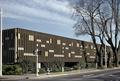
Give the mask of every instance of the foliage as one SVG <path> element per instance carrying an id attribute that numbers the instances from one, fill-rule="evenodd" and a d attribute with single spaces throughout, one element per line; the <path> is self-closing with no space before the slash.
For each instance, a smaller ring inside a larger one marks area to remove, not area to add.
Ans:
<path id="1" fill-rule="evenodd" d="M 74 69 L 70 67 L 64 67 L 64 70 L 67 71 L 72 71 Z"/>
<path id="2" fill-rule="evenodd" d="M 39 69 L 39 73 L 38 71 L 39 74 L 46 73 L 46 72 L 45 68 L 43 68 Z"/>
<path id="3" fill-rule="evenodd" d="M 44 63 L 44 65 L 47 72 L 48 67 L 50 71 L 53 72 L 61 72 L 62 68 L 61 69 L 62 65 L 62 62 L 58 61 L 54 61 L 52 62 Z"/>
<path id="4" fill-rule="evenodd" d="M 20 63 L 20 64 L 22 68 L 22 72 L 25 73 L 35 73 L 36 70 L 35 69 L 36 66 L 34 61 L 33 61 L 26 59 L 27 60 L 22 60 Z"/>
<path id="5" fill-rule="evenodd" d="M 22 74 L 22 68 L 18 65 L 3 65 L 3 74 L 6 75 L 17 75 Z"/>

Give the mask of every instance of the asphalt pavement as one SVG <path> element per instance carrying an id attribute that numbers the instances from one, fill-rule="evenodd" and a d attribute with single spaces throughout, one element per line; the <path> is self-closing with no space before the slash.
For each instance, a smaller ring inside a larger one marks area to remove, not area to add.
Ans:
<path id="1" fill-rule="evenodd" d="M 89 69 L 77 71 L 66 72 L 62 73 L 61 72 L 59 73 L 52 73 L 48 75 L 46 74 L 42 74 L 37 77 L 34 75 L 25 75 L 17 76 L 13 75 L 9 76 L 3 76 L 0 81 L 120 81 L 120 69 L 118 68 L 113 68 L 111 69 L 104 69 L 100 70 L 96 69 Z"/>

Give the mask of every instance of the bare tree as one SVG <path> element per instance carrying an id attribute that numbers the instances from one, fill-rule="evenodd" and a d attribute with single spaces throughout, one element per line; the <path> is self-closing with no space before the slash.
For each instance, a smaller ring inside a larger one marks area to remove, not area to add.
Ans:
<path id="1" fill-rule="evenodd" d="M 96 60 L 98 64 L 99 67 L 102 67 L 103 65 L 103 63 L 101 51 L 100 49 L 102 49 L 103 45 L 99 46 L 96 41 L 97 41 L 96 38 L 97 37 L 99 37 L 100 38 L 102 43 L 104 44 L 103 40 L 103 36 L 102 38 L 99 30 L 99 25 L 95 23 L 98 21 L 96 21 L 98 18 L 97 19 L 98 15 L 98 10 L 102 4 L 104 2 L 101 0 L 80 0 L 74 5 L 72 5 L 75 11 L 75 16 L 77 16 L 77 20 L 78 18 L 77 22 L 74 27 L 76 35 L 84 35 L 86 34 L 91 36 L 93 42 L 96 49 L 96 55 L 97 59 Z M 80 5 L 81 4 L 83 5 Z"/>
<path id="2" fill-rule="evenodd" d="M 104 41 L 106 40 L 109 45 L 110 45 L 113 52 L 114 58 L 115 66 L 117 66 L 119 65 L 118 52 L 120 41 L 118 38 L 119 28 L 119 14 L 120 16 L 119 11 L 120 6 L 119 8 L 120 1 L 118 0 L 78 0 L 77 3 L 71 6 L 74 8 L 75 12 L 75 16 L 77 16 L 77 22 L 74 27 L 76 34 L 77 35 L 82 35 L 86 34 L 90 35 L 93 41 L 94 45 L 96 49 L 96 54 L 98 58 L 98 64 L 101 68 L 102 66 L 102 62 L 103 54 L 102 50 L 103 52 L 105 45 Z M 99 41 L 102 43 L 100 44 L 102 45 L 98 46 L 96 41 L 97 39 L 95 38 L 99 38 Z"/>
<path id="3" fill-rule="evenodd" d="M 103 35 L 105 39 L 111 47 L 112 51 L 113 51 L 114 59 L 115 66 L 118 66 L 119 64 L 118 52 L 119 44 L 120 40 L 118 39 L 119 25 L 120 22 L 118 21 L 119 15 L 119 9 L 120 1 L 118 0 L 108 0 L 104 1 L 105 6 L 104 4 L 99 10 L 99 16 L 100 24 L 98 24 L 102 26 L 100 26 L 101 28 L 103 33 L 101 34 Z M 105 11 L 105 9 L 108 10 L 110 11 Z"/>

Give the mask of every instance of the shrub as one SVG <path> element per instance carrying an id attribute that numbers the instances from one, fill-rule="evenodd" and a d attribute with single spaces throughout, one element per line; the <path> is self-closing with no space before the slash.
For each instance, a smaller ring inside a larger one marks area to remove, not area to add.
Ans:
<path id="1" fill-rule="evenodd" d="M 45 69 L 44 68 L 40 68 L 42 69 L 39 69 L 39 74 L 46 73 Z"/>
<path id="2" fill-rule="evenodd" d="M 67 71 L 72 71 L 74 69 L 69 67 L 64 67 L 64 70 Z"/>
<path id="3" fill-rule="evenodd" d="M 3 71 L 2 71 L 4 75 L 17 75 L 22 74 L 22 68 L 18 65 L 3 65 Z"/>

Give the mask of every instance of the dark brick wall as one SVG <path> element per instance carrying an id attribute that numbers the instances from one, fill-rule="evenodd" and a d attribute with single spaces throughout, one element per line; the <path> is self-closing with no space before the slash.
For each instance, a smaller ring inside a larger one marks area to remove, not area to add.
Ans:
<path id="1" fill-rule="evenodd" d="M 34 59 L 36 57 L 33 55 L 33 51 L 36 49 L 39 49 L 41 52 L 41 54 L 39 54 L 39 62 L 49 62 L 54 61 L 71 62 L 78 62 L 82 60 L 84 60 L 84 53 L 85 53 L 87 57 L 87 61 L 90 62 L 94 62 L 95 60 L 95 50 L 93 44 L 89 42 L 86 42 L 78 40 L 68 38 L 54 35 L 43 33 L 33 31 L 24 29 L 16 28 L 14 29 L 12 29 L 4 30 L 3 43 L 4 43 L 3 47 L 3 56 L 4 60 L 3 60 L 5 63 L 10 62 L 10 63 L 13 62 L 14 64 L 15 60 L 13 58 L 15 54 L 14 50 L 11 51 L 7 50 L 11 47 L 14 47 L 15 49 L 15 35 L 17 38 L 17 56 L 17 60 L 18 62 L 22 60 L 21 59 L 29 58 L 30 56 L 30 59 Z M 10 40 L 5 40 L 6 36 L 11 37 L 12 33 L 13 34 L 13 38 Z M 61 40 L 61 44 L 57 44 L 58 39 L 59 40 Z M 29 39 L 33 39 L 34 40 L 29 40 Z M 36 40 L 39 39 L 39 42 Z M 49 56 L 44 56 L 47 55 Z"/>

